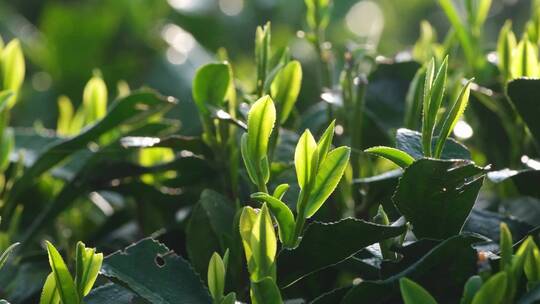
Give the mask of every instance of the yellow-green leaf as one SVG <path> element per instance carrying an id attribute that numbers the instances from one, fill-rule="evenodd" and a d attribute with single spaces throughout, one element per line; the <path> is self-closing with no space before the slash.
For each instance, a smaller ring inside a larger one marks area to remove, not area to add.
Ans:
<path id="1" fill-rule="evenodd" d="M 470 93 L 470 89 L 473 78 L 467 82 L 467 83 L 462 89 L 458 97 L 446 116 L 446 118 L 443 123 L 441 129 L 436 145 L 434 155 L 436 158 L 440 158 L 445 144 L 447 139 L 467 107 Z"/>
<path id="2" fill-rule="evenodd" d="M 314 215 L 332 193 L 337 186 L 347 166 L 350 155 L 350 148 L 346 147 L 339 147 L 329 152 L 325 160 L 320 165 L 318 169 L 314 185 L 309 194 L 308 202 L 303 217 L 308 218 Z"/>
<path id="3" fill-rule="evenodd" d="M 406 278 L 403 278 L 399 280 L 401 293 L 404 303 L 405 304 L 437 304 L 437 302 L 430 293 L 421 286 L 413 281 Z"/>
<path id="4" fill-rule="evenodd" d="M 70 135 L 71 127 L 71 123 L 73 119 L 74 113 L 74 109 L 72 104 L 70 100 L 67 96 L 63 95 L 58 98 L 58 106 L 59 114 L 57 122 L 57 133 L 65 136 Z"/>
<path id="5" fill-rule="evenodd" d="M 210 260 L 208 268 L 208 275 L 207 273 L 208 281 L 208 286 L 211 294 L 214 300 L 219 301 L 223 296 L 225 284 L 225 266 L 223 261 L 221 257 L 218 253 L 214 252 Z"/>
<path id="6" fill-rule="evenodd" d="M 504 25 L 500 31 L 497 46 L 498 62 L 498 66 L 500 70 L 503 74 L 506 80 L 510 78 L 511 70 L 513 59 L 513 52 L 516 47 L 517 43 L 515 35 L 512 30 L 512 20 L 507 20 Z"/>
<path id="7" fill-rule="evenodd" d="M 76 287 L 79 293 L 79 297 L 81 298 L 87 295 L 91 290 L 96 280 L 103 261 L 103 253 L 96 253 L 96 250 L 93 248 L 86 248 L 83 242 L 78 242 L 76 250 Z"/>
<path id="8" fill-rule="evenodd" d="M 274 264 L 277 247 L 277 241 L 274 229 L 268 208 L 265 202 L 262 207 L 257 216 L 253 225 L 250 241 L 255 266 L 255 270 L 252 274 L 252 280 L 258 280 L 264 277 L 269 276 L 274 277 Z"/>
<path id="9" fill-rule="evenodd" d="M 507 283 L 508 277 L 506 272 L 499 272 L 488 279 L 477 292 L 472 301 L 472 304 L 503 304 L 503 298 L 506 292 L 507 288 Z"/>
<path id="10" fill-rule="evenodd" d="M 48 254 L 50 267 L 54 276 L 57 291 L 58 291 L 60 299 L 63 303 L 75 304 L 79 303 L 79 297 L 72 277 L 64 261 L 59 253 L 56 249 L 51 243 L 47 241 L 46 243 Z"/>
<path id="11" fill-rule="evenodd" d="M 500 266 L 501 270 L 508 269 L 512 266 L 513 247 L 513 242 L 511 233 L 508 227 L 505 223 L 500 223 L 500 257 L 501 255 Z"/>
<path id="12" fill-rule="evenodd" d="M 512 78 L 525 77 L 539 77 L 538 47 L 529 41 L 527 33 L 524 36 L 517 46 L 515 52 L 515 56 L 512 62 Z"/>
<path id="13" fill-rule="evenodd" d="M 402 168 L 405 168 L 412 164 L 415 160 L 412 156 L 405 152 L 395 148 L 383 146 L 377 146 L 364 150 L 364 152 L 376 155 L 387 159 L 393 162 Z"/>
<path id="14" fill-rule="evenodd" d="M 313 177 L 316 173 L 315 171 L 318 161 L 317 144 L 314 138 L 309 130 L 305 130 L 305 131 L 300 138 L 297 144 L 295 151 L 294 159 L 297 178 L 300 189 L 304 189 L 307 188 Z"/>
<path id="15" fill-rule="evenodd" d="M 102 118 L 106 115 L 107 111 L 107 88 L 102 78 L 98 76 L 93 76 L 88 82 L 85 87 L 83 93 L 83 103 L 85 114 L 85 121 L 88 125 L 88 123 L 92 123 Z"/>
<path id="16" fill-rule="evenodd" d="M 55 278 L 53 273 L 52 273 L 47 276 L 47 277 L 44 285 L 42 291 L 40 298 L 40 304 L 56 304 L 60 303 L 60 300 L 59 295 L 56 288 L 56 283 Z"/>
<path id="17" fill-rule="evenodd" d="M 272 81 L 270 90 L 271 94 L 279 110 L 279 120 L 281 124 L 285 123 L 291 112 L 296 102 L 301 87 L 302 75 L 302 69 L 300 63 L 294 60 L 290 62 L 280 70 Z"/>
<path id="18" fill-rule="evenodd" d="M 23 54 L 20 43 L 17 39 L 10 41 L 2 51 L 0 58 L 0 65 L 2 76 L 2 90 L 10 90 L 14 92 L 15 96 L 11 97 L 8 107 L 12 107 L 16 100 L 18 92 L 23 82 L 25 74 L 25 63 Z"/>
<path id="19" fill-rule="evenodd" d="M 295 223 L 293 214 L 289 207 L 283 202 L 280 199 L 262 192 L 258 192 L 251 195 L 252 198 L 263 201 L 267 203 L 272 213 L 275 217 L 278 223 L 279 235 L 281 242 L 286 246 L 292 246 L 292 239 L 294 232 L 294 227 Z"/>
<path id="20" fill-rule="evenodd" d="M 223 63 L 214 63 L 205 65 L 198 69 L 194 77 L 192 90 L 193 98 L 201 114 L 205 115 L 209 115 L 210 113 L 208 106 L 221 106 L 226 98 L 230 86 L 231 78 L 228 65 Z"/>

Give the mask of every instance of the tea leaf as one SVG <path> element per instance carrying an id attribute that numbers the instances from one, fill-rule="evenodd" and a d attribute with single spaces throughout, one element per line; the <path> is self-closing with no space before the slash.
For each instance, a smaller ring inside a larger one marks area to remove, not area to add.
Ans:
<path id="1" fill-rule="evenodd" d="M 275 189 L 272 195 L 274 197 L 280 200 L 281 200 L 286 193 L 290 187 L 289 184 L 279 184 Z"/>
<path id="2" fill-rule="evenodd" d="M 525 34 L 521 41 L 519 42 L 515 51 L 515 57 L 512 63 L 512 74 L 513 78 L 524 77 L 538 77 L 540 73 L 539 65 L 538 60 L 538 47 L 529 41 L 528 36 Z"/>
<path id="3" fill-rule="evenodd" d="M 257 176 L 258 178 L 257 170 L 255 166 L 256 165 L 252 163 L 251 155 L 249 151 L 248 144 L 248 133 L 244 133 L 241 138 L 241 154 L 245 164 L 246 170 L 250 179 L 254 184 L 258 183 Z"/>
<path id="4" fill-rule="evenodd" d="M 475 295 L 481 287 L 483 283 L 481 277 L 477 275 L 473 276 L 471 276 L 467 281 L 465 285 L 462 298 L 460 304 L 471 304 L 473 299 Z"/>
<path id="5" fill-rule="evenodd" d="M 440 242 L 436 242 L 436 246 L 427 248 L 420 258 L 413 257 L 414 262 L 403 269 L 384 280 L 365 280 L 345 291 L 345 295 L 340 303 L 346 304 L 367 303 L 399 303 L 399 279 L 405 277 L 411 278 L 426 288 L 433 291 L 433 296 L 443 299 L 454 299 L 456 294 L 461 292 L 466 280 L 477 272 L 477 251 L 471 247 L 472 244 L 485 241 L 486 239 L 470 235 L 457 235 Z M 442 278 L 446 280 L 435 280 L 432 278 Z M 414 256 L 421 254 L 412 252 Z"/>
<path id="6" fill-rule="evenodd" d="M 346 147 L 339 147 L 329 152 L 325 160 L 320 165 L 318 169 L 313 188 L 309 194 L 308 202 L 303 217 L 308 218 L 314 215 L 317 211 L 328 198 L 337 186 L 347 166 L 350 155 L 350 148 Z"/>
<path id="7" fill-rule="evenodd" d="M 56 286 L 56 290 L 58 291 L 60 299 L 63 303 L 79 303 L 79 297 L 72 277 L 64 261 L 56 249 L 51 243 L 47 241 L 46 244 L 48 253 L 49 261 L 50 266 L 53 274 Z"/>
<path id="8" fill-rule="evenodd" d="M 251 283 L 251 298 L 253 304 L 278 303 L 283 303 L 281 296 L 280 291 L 275 282 L 270 277 L 266 277 L 258 281 Z"/>
<path id="9" fill-rule="evenodd" d="M 61 135 L 71 135 L 71 124 L 73 119 L 74 113 L 74 109 L 70 99 L 66 96 L 63 95 L 58 98 L 58 107 L 59 113 L 57 123 L 57 133 Z"/>
<path id="10" fill-rule="evenodd" d="M 279 120 L 280 124 L 284 124 L 288 118 L 296 102 L 301 87 L 302 75 L 302 69 L 300 63 L 297 61 L 291 61 L 280 70 L 272 81 L 270 92 L 279 110 Z"/>
<path id="11" fill-rule="evenodd" d="M 87 124 L 92 123 L 102 118 L 106 115 L 107 109 L 107 88 L 103 79 L 97 76 L 94 76 L 89 80 L 84 89 L 83 96 L 83 102 L 85 117 L 85 121 Z"/>
<path id="12" fill-rule="evenodd" d="M 105 258 L 102 269 L 102 274 L 108 278 L 119 282 L 150 303 L 162 303 L 166 304 L 179 303 L 211 303 L 211 297 L 198 276 L 187 261 L 177 255 L 164 245 L 151 239 L 145 239 L 128 247 L 123 251 L 119 251 Z"/>
<path id="13" fill-rule="evenodd" d="M 286 246 L 290 246 L 293 240 L 292 239 L 294 232 L 294 227 L 295 223 L 293 214 L 289 207 L 283 202 L 279 199 L 275 197 L 262 192 L 258 192 L 251 195 L 252 198 L 266 202 L 273 215 L 275 216 L 278 224 L 279 232 L 279 236 L 282 243 Z"/>
<path id="14" fill-rule="evenodd" d="M 250 273 L 254 272 L 254 267 L 252 260 L 253 250 L 251 242 L 251 236 L 254 225 L 257 218 L 257 214 L 253 208 L 247 206 L 242 209 L 242 211 L 239 222 L 239 232 L 241 236 L 246 259 L 248 263 L 248 269 Z"/>
<path id="15" fill-rule="evenodd" d="M 324 29 L 328 24 L 330 17 L 330 0 L 304 0 L 307 8 L 306 17 L 308 25 L 310 28 L 315 30 Z"/>
<path id="16" fill-rule="evenodd" d="M 300 243 L 295 249 L 285 249 L 280 252 L 277 260 L 279 285 L 283 287 L 288 286 L 301 279 L 309 275 L 332 265 L 334 265 L 348 258 L 368 246 L 381 241 L 387 239 L 401 235 L 406 230 L 406 226 L 390 226 L 380 225 L 353 218 L 348 218 L 335 222 L 328 223 L 314 222 L 308 225 Z"/>
<path id="17" fill-rule="evenodd" d="M 311 134 L 309 130 L 305 130 L 305 131 L 300 138 L 296 147 L 295 152 L 294 159 L 297 178 L 300 189 L 306 189 L 303 191 L 309 191 L 308 188 L 316 172 L 318 160 L 317 145 L 316 141 Z"/>
<path id="18" fill-rule="evenodd" d="M 448 57 L 446 57 L 440 67 L 427 94 L 424 95 L 423 121 L 422 128 L 422 139 L 424 155 L 427 156 L 432 156 L 431 147 L 431 143 L 436 122 L 437 122 L 437 115 L 444 95 L 446 83 L 447 73 Z M 433 63 L 430 67 L 434 67 Z"/>
<path id="19" fill-rule="evenodd" d="M 40 298 L 40 304 L 56 304 L 60 303 L 60 299 L 59 294 L 56 288 L 56 282 L 55 278 L 54 273 L 50 273 L 47 277 L 44 284 Z"/>
<path id="20" fill-rule="evenodd" d="M 443 124 L 436 144 L 434 155 L 436 158 L 440 158 L 442 154 L 443 149 L 447 139 L 457 123 L 460 118 L 463 114 L 467 106 L 469 98 L 470 92 L 470 88 L 472 83 L 472 79 L 467 82 L 467 83 L 462 89 L 459 96 L 449 111 Z"/>
<path id="21" fill-rule="evenodd" d="M 404 303 L 407 304 L 414 304 L 418 303 L 427 304 L 437 304 L 437 302 L 424 288 L 413 281 L 406 278 L 402 278 L 399 282 L 400 282 L 400 288 Z"/>
<path id="22" fill-rule="evenodd" d="M 317 144 L 318 164 L 322 163 L 325 159 L 331 147 L 334 134 L 335 126 L 335 120 L 333 120 L 329 125 L 323 134 L 320 138 Z"/>
<path id="23" fill-rule="evenodd" d="M 76 263 L 77 267 L 76 271 L 77 273 L 75 281 L 77 289 L 79 292 L 79 297 L 81 298 L 85 296 L 89 293 L 93 286 L 96 280 L 103 261 L 103 254 L 94 252 L 97 250 L 90 248 L 86 248 L 83 242 L 78 242 L 76 252 Z"/>
<path id="24" fill-rule="evenodd" d="M 227 248 L 231 247 L 229 240 L 232 239 L 233 231 L 232 229 L 234 221 L 235 213 L 234 204 L 226 197 L 212 190 L 207 189 L 203 190 L 197 203 L 193 208 L 186 229 L 186 247 L 189 259 L 196 271 L 204 276 L 208 271 L 208 262 L 211 258 L 214 252 L 222 252 Z M 203 238 L 206 242 L 200 242 Z"/>
<path id="25" fill-rule="evenodd" d="M 194 77 L 192 90 L 193 98 L 200 112 L 204 116 L 208 116 L 210 113 L 209 106 L 221 107 L 226 97 L 231 81 L 229 69 L 226 63 L 213 63 L 202 66 L 198 69 Z"/>
<path id="26" fill-rule="evenodd" d="M 377 146 L 364 150 L 364 152 L 376 155 L 387 159 L 393 162 L 402 168 L 405 168 L 411 165 L 415 160 L 414 158 L 405 152 L 394 148 L 381 146 Z"/>
<path id="27" fill-rule="evenodd" d="M 507 287 L 507 283 L 508 277 L 506 272 L 499 272 L 488 279 L 477 292 L 472 301 L 472 304 L 488 304 L 502 303 L 503 297 L 506 291 Z"/>
<path id="28" fill-rule="evenodd" d="M 208 282 L 208 286 L 211 294 L 213 298 L 217 301 L 222 300 L 223 296 L 225 284 L 225 266 L 222 259 L 218 253 L 214 252 L 210 260 L 208 268 L 208 276 L 207 274 Z"/>
<path id="29" fill-rule="evenodd" d="M 277 249 L 277 242 L 271 218 L 266 203 L 263 203 L 262 207 L 255 220 L 251 233 L 250 241 L 255 267 L 255 272 L 251 273 L 252 277 L 252 281 L 256 281 L 268 276 L 273 276 L 274 262 Z"/>
<path id="30" fill-rule="evenodd" d="M 475 52 L 473 39 L 462 21 L 456 8 L 451 0 L 439 0 L 438 2 L 446 15 L 452 26 L 455 32 L 458 39 L 469 64 L 473 65 L 477 64 L 476 52 Z"/>
<path id="31" fill-rule="evenodd" d="M 431 159 L 421 159 L 406 168 L 393 197 L 393 201 L 400 212 L 412 224 L 414 232 L 417 238 L 445 239 L 454 235 L 459 234 L 473 206 L 483 181 L 484 170 L 469 162 L 463 161 L 447 161 Z"/>
<path id="32" fill-rule="evenodd" d="M 536 283 L 540 282 L 540 251 L 532 238 L 528 237 L 524 244 L 521 246 L 529 246 L 528 250 L 529 250 L 525 258 L 524 265 L 524 271 L 529 282 Z"/>
<path id="33" fill-rule="evenodd" d="M 498 63 L 499 68 L 502 72 L 505 78 L 505 79 L 509 79 L 511 74 L 513 63 L 513 52 L 517 44 L 515 35 L 512 30 L 512 23 L 509 19 L 504 25 L 500 31 L 497 45 Z"/>
<path id="34" fill-rule="evenodd" d="M 256 82 L 258 96 L 261 97 L 265 94 L 264 85 L 266 81 L 267 74 L 269 70 L 270 56 L 271 27 L 270 22 L 267 22 L 264 26 L 260 26 L 256 28 L 255 49 L 255 58 L 257 69 L 257 84 Z"/>
<path id="35" fill-rule="evenodd" d="M 1 52 L 0 57 L 0 64 L 2 84 L 2 90 L 11 90 L 15 94 L 10 99 L 8 103 L 8 108 L 12 108 L 17 98 L 16 96 L 23 82 L 25 74 L 25 63 L 23 54 L 19 40 L 15 39 L 10 41 Z"/>
<path id="36" fill-rule="evenodd" d="M 503 270 L 508 269 L 512 267 L 513 253 L 513 245 L 512 236 L 510 231 L 508 227 L 505 223 L 500 223 L 500 254 L 501 258 L 500 263 L 500 269 Z"/>
<path id="37" fill-rule="evenodd" d="M 528 129 L 536 143 L 540 146 L 540 118 L 540 109 L 538 106 L 538 97 L 540 93 L 540 80 L 536 79 L 515 79 L 517 80 L 510 81 L 507 86 L 507 94 L 510 100 L 521 117 L 526 124 Z"/>
<path id="38" fill-rule="evenodd" d="M 254 103 L 251 108 L 248 115 L 248 135 L 247 144 L 250 155 L 254 162 L 260 162 L 267 153 L 269 139 L 276 120 L 276 112 L 274 104 L 271 98 L 268 95 L 261 98 Z"/>

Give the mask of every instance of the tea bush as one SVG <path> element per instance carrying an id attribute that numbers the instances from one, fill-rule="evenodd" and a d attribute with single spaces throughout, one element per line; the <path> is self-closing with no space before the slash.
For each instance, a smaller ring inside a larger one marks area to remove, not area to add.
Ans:
<path id="1" fill-rule="evenodd" d="M 450 0 L 437 1 L 452 28 L 440 42 L 433 27 L 424 20 L 417 44 L 394 58 L 385 58 L 369 48 L 331 45 L 328 30 L 333 4 L 328 0 L 306 0 L 303 37 L 317 56 L 317 98 L 304 105 L 298 102 L 306 84 L 305 65 L 292 57 L 290 49 L 274 47 L 271 22 L 256 28 L 252 75 L 243 78 L 226 50 L 220 48 L 213 61 L 198 68 L 193 79 L 191 96 L 201 127 L 200 135 L 188 136 L 180 131 L 187 123 L 166 112 L 178 106 L 178 100 L 147 88 L 133 90 L 123 81 L 115 90 L 107 86 L 102 72 L 96 69 L 80 95 L 81 103 L 59 96 L 56 129 L 14 127 L 9 123 L 13 107 L 20 102 L 26 68 L 20 41 L 0 42 L 0 253 L 0 295 L 3 303 L 236 303 L 463 303 L 540 303 L 540 254 L 539 243 L 540 127 L 540 1 L 532 1 L 531 15 L 518 40 L 508 20 L 500 30 L 497 46 L 484 42 L 484 27 L 491 5 L 491 0 L 464 0 L 462 11 Z"/>

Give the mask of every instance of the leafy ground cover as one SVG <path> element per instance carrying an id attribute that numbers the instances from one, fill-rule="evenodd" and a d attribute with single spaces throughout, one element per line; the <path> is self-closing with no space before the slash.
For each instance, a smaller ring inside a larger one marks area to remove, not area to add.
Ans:
<path id="1" fill-rule="evenodd" d="M 14 128 L 9 121 L 25 80 L 25 56 L 18 39 L 0 43 L 0 295 L 3 303 L 217 303 L 463 303 L 538 303 L 540 299 L 540 190 L 540 58 L 540 1 L 533 1 L 530 18 L 517 39 L 510 20 L 501 28 L 496 48 L 484 42 L 484 27 L 491 5 L 491 0 L 463 1 L 463 11 L 450 0 L 437 1 L 452 27 L 441 42 L 431 24 L 424 22 L 415 47 L 393 58 L 382 57 L 371 48 L 331 46 L 327 30 L 333 4 L 327 0 L 306 0 L 303 37 L 317 56 L 317 98 L 306 105 L 297 104 L 305 83 L 305 66 L 292 56 L 288 47 L 276 48 L 272 41 L 273 26 L 270 22 L 255 28 L 254 74 L 240 78 L 227 50 L 221 48 L 212 62 L 199 67 L 193 79 L 191 96 L 202 131 L 195 136 L 180 135 L 187 122 L 166 114 L 180 103 L 149 88 L 132 89 L 122 81 L 115 90 L 107 86 L 99 69 L 84 86 L 79 107 L 66 96 L 59 97 L 56 130 Z"/>

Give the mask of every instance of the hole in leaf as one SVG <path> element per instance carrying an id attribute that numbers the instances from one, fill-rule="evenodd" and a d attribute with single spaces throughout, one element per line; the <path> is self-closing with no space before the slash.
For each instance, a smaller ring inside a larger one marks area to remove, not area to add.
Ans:
<path id="1" fill-rule="evenodd" d="M 155 258 L 155 262 L 157 266 L 161 268 L 165 266 L 166 264 L 166 262 L 163 256 L 159 255 L 158 254 Z"/>

